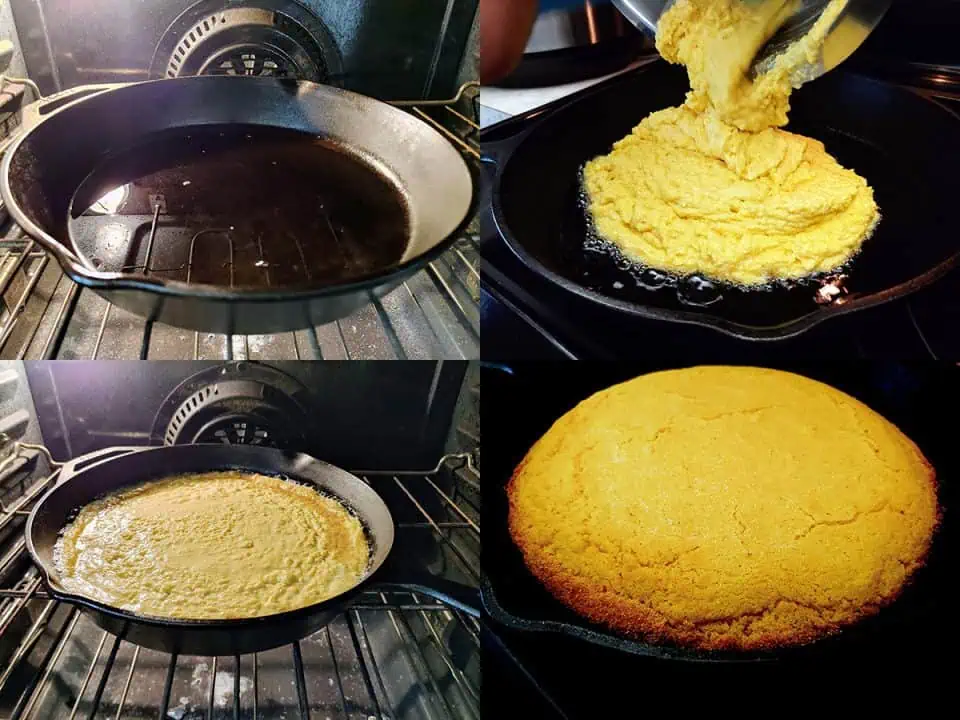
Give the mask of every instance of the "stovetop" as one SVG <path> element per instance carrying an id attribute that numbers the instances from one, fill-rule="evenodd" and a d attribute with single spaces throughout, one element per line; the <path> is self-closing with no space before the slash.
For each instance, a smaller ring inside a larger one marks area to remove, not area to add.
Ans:
<path id="1" fill-rule="evenodd" d="M 518 260 L 497 233 L 488 203 L 481 213 L 481 237 L 482 272 L 481 317 L 483 329 L 483 354 L 486 359 L 610 359 L 656 353 L 662 356 L 694 357 L 703 362 L 766 362 L 799 357 L 822 358 L 960 358 L 960 338 L 952 329 L 960 326 L 960 268 L 930 286 L 900 301 L 834 318 L 795 338 L 768 343 L 753 343 L 729 337 L 710 329 L 621 316 L 607 311 L 566 292 L 531 272 Z M 872 55 L 851 63 L 851 69 L 917 90 L 960 113 L 960 70 L 953 67 L 885 60 Z M 499 122 L 481 132 L 481 143 L 503 131 Z"/>

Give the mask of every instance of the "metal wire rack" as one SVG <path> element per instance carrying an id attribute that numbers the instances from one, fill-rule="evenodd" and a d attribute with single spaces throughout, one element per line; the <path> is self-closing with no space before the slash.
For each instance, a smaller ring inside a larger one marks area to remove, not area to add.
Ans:
<path id="1" fill-rule="evenodd" d="M 480 718 L 480 623 L 464 613 L 409 592 L 368 592 L 323 630 L 295 644 L 252 655 L 215 658 L 171 655 L 134 646 L 101 630 L 75 608 L 49 597 L 26 551 L 22 527 L 32 505 L 57 478 L 56 462 L 49 473 L 26 472 L 46 450 L 23 444 L 0 465 L 0 718 L 119 718 L 123 717 L 194 718 L 322 718 L 327 719 Z M 479 472 L 468 455 L 445 455 L 431 471 L 361 471 L 356 473 L 384 497 L 394 515 L 405 552 L 422 552 L 429 569 L 465 583 L 478 584 L 480 551 Z"/>
<path id="2" fill-rule="evenodd" d="M 479 304 L 479 251 L 477 229 L 473 226 L 448 252 L 382 299 L 371 296 L 369 304 L 346 319 L 320 326 L 276 335 L 237 336 L 195 332 L 149 322 L 113 306 L 88 289 L 81 288 L 62 273 L 56 262 L 14 224 L 0 231 L 0 358 L 35 359 L 463 359 L 479 357 L 480 335 Z M 450 100 L 394 103 L 436 128 L 472 162 L 479 161 L 479 126 L 476 121 L 478 82 L 468 82 Z M 147 250 L 148 262 L 154 232 L 150 233 Z"/>

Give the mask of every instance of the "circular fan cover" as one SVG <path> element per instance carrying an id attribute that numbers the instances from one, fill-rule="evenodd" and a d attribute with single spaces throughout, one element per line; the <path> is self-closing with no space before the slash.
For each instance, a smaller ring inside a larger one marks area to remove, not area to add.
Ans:
<path id="1" fill-rule="evenodd" d="M 253 46 L 229 48 L 225 52 L 218 53 L 206 63 L 201 74 L 212 75 L 228 75 L 261 76 L 288 78 L 295 78 L 299 76 L 298 69 L 292 59 L 272 49 Z"/>
<path id="2" fill-rule="evenodd" d="M 151 76 L 177 77 L 202 74 L 262 76 L 298 79 L 336 84 L 340 73 L 340 58 L 334 41 L 323 23 L 299 3 L 288 0 L 251 0 L 242 6 L 223 9 L 221 3 L 203 0 L 182 13 L 166 31 L 155 49 L 151 70 Z"/>

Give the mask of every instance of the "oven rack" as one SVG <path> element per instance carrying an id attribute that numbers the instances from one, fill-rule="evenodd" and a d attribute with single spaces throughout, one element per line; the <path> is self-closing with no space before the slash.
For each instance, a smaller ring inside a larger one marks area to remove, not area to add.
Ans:
<path id="1" fill-rule="evenodd" d="M 227 335 L 189 331 L 145 320 L 110 304 L 63 274 L 57 262 L 15 225 L 0 230 L 0 359 L 237 359 L 266 360 L 291 359 L 467 359 L 479 357 L 480 337 L 479 240 L 475 225 L 442 256 L 383 298 L 371 297 L 368 305 L 343 320 L 303 330 L 270 335 Z M 479 89 L 478 82 L 468 82 L 450 99 L 393 102 L 438 130 L 474 165 L 480 158 L 476 102 Z"/>
<path id="2" fill-rule="evenodd" d="M 101 717 L 216 718 L 326 718 L 335 719 L 480 718 L 480 624 L 466 613 L 407 592 L 367 592 L 323 630 L 291 645 L 252 655 L 212 658 L 170 655 L 132 645 L 98 628 L 77 609 L 51 598 L 42 588 L 41 581 L 26 552 L 22 526 L 33 504 L 55 480 L 59 471 L 44 447 L 21 444 L 0 465 L 0 716 L 9 720 L 38 717 Z M 479 472 L 468 454 L 450 454 L 429 471 L 359 471 L 355 473 L 388 499 L 400 532 L 425 533 L 439 551 L 431 561 L 431 570 L 470 584 L 479 583 Z M 52 470 L 34 481 L 26 470 L 36 465 L 44 454 Z"/>

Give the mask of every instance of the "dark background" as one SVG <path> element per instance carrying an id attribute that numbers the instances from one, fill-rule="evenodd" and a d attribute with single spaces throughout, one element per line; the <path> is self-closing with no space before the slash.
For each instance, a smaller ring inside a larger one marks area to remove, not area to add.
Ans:
<path id="1" fill-rule="evenodd" d="M 496 704 L 510 697 L 523 704 L 525 717 L 560 717 L 543 697 L 547 694 L 569 718 L 638 717 L 641 709 L 740 706 L 746 701 L 756 710 L 760 699 L 773 691 L 792 706 L 828 701 L 851 703 L 862 709 L 896 700 L 884 688 L 899 688 L 912 703 L 932 701 L 943 688 L 940 682 L 955 662 L 950 658 L 957 641 L 955 586 L 956 544 L 951 508 L 955 505 L 956 452 L 960 435 L 956 412 L 960 399 L 960 368 L 944 363 L 840 362 L 828 364 L 795 363 L 781 368 L 820 380 L 853 395 L 893 422 L 917 443 L 937 470 L 943 518 L 928 565 L 911 590 L 921 603 L 903 598 L 884 612 L 903 616 L 892 639 L 867 637 L 863 651 L 819 652 L 804 660 L 792 659 L 759 665 L 707 665 L 632 656 L 555 634 L 514 631 L 489 620 L 498 639 L 485 642 L 484 700 Z M 559 416 L 596 391 L 647 372 L 693 364 L 567 362 L 486 366 L 484 372 L 486 447 L 484 572 L 493 577 L 514 551 L 505 531 L 503 489 L 514 467 L 533 444 Z"/>
<path id="2" fill-rule="evenodd" d="M 960 424 L 956 414 L 960 406 L 960 368 L 948 363 L 922 362 L 847 361 L 838 360 L 833 362 L 796 362 L 770 366 L 810 377 L 835 387 L 857 398 L 890 420 L 915 441 L 934 464 L 953 462 L 954 443 L 960 443 Z M 515 465 L 530 447 L 556 419 L 595 392 L 643 374 L 660 370 L 696 366 L 695 362 L 665 363 L 661 360 L 632 362 L 513 363 L 495 368 L 489 365 L 482 369 L 483 382 L 488 394 L 486 412 L 496 416 L 503 411 L 513 420 L 510 437 L 501 439 L 498 425 L 486 423 L 495 434 L 491 456 Z"/>

